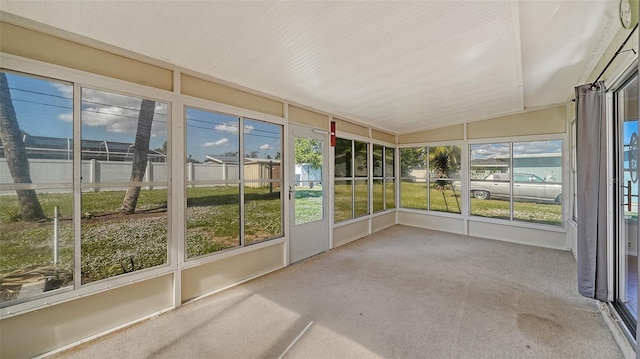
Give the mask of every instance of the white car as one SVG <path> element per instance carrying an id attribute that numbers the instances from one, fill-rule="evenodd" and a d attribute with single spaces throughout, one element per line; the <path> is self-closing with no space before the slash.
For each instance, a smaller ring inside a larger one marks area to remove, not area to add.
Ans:
<path id="1" fill-rule="evenodd" d="M 515 173 L 513 185 L 513 196 L 514 200 L 542 202 L 548 202 L 561 203 L 562 197 L 562 183 L 547 181 L 533 174 Z M 495 173 L 487 176 L 481 180 L 470 180 L 470 193 L 473 198 L 484 200 L 491 198 L 509 198 L 510 188 L 510 173 Z M 457 181 L 453 183 L 455 190 L 460 190 L 461 183 Z"/>

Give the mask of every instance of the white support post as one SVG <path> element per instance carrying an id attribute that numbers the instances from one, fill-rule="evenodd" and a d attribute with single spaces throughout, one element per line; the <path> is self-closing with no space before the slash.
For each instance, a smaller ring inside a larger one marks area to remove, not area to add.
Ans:
<path id="1" fill-rule="evenodd" d="M 195 173 L 195 168 L 193 162 L 188 162 L 187 175 L 187 180 L 190 181 L 194 181 Z M 193 185 L 192 186 L 193 188 Z"/>
<path id="2" fill-rule="evenodd" d="M 153 182 L 153 164 L 151 161 L 147 161 L 147 164 L 145 172 L 145 178 L 146 182 Z M 146 187 L 146 189 L 151 190 L 153 189 L 153 186 L 150 185 Z"/>
<path id="3" fill-rule="evenodd" d="M 89 182 L 93 184 L 95 183 L 99 183 L 100 181 L 99 174 L 100 176 L 99 169 L 99 163 L 95 160 L 97 159 L 91 159 L 90 162 L 90 175 Z M 92 187 L 94 192 L 98 192 L 100 188 L 96 187 Z"/>

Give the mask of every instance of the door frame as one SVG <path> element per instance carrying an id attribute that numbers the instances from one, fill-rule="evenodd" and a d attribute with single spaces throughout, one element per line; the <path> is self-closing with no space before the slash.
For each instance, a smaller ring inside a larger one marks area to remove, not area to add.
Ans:
<path id="1" fill-rule="evenodd" d="M 301 226 L 295 224 L 295 198 L 289 199 L 289 193 L 290 189 L 295 189 L 295 167 L 296 163 L 295 158 L 295 138 L 297 134 L 301 137 L 299 133 L 304 132 L 318 138 L 322 138 L 323 144 L 322 180 L 323 202 L 323 218 L 322 222 L 325 222 L 326 240 L 326 245 L 324 251 L 330 250 L 333 246 L 332 239 L 332 202 L 333 198 L 332 194 L 331 167 L 332 154 L 328 130 L 290 121 L 287 132 L 288 148 L 288 163 L 285 193 L 283 193 L 284 197 L 287 202 L 287 216 L 288 244 L 286 254 L 286 259 L 287 265 L 307 258 L 316 254 L 322 253 L 323 251 L 318 252 L 306 257 L 293 260 L 292 246 L 294 246 L 296 231 L 294 227 Z M 290 195 L 295 196 L 295 191 Z M 316 223 L 320 221 L 308 222 L 311 223 Z"/>
<path id="2" fill-rule="evenodd" d="M 610 233 L 612 238 L 609 242 L 609 284 L 610 302 L 625 325 L 629 335 L 635 337 L 637 320 L 627 306 L 638 306 L 638 303 L 628 304 L 618 299 L 628 296 L 626 292 L 628 271 L 627 264 L 628 234 L 627 221 L 624 216 L 625 211 L 624 204 L 629 199 L 625 195 L 632 188 L 626 189 L 624 159 L 624 120 L 618 96 L 619 92 L 631 82 L 638 78 L 638 70 L 636 65 L 628 69 L 610 87 L 610 91 L 607 92 L 607 104 L 611 107 L 607 112 L 607 124 L 612 127 L 607 137 L 614 148 L 611 160 L 612 171 L 615 179 L 614 183 L 613 200 L 609 201 L 613 209 L 612 229 Z M 640 231 L 636 230 L 636 235 L 640 237 Z M 639 171 L 636 167 L 636 177 Z M 636 241 L 636 254 L 638 250 Z"/>

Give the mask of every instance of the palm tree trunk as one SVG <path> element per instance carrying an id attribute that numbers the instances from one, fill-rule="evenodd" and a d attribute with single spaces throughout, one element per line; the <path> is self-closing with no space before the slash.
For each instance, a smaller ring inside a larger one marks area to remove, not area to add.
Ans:
<path id="1" fill-rule="evenodd" d="M 458 199 L 457 195 L 455 191 L 455 186 L 454 188 L 453 183 L 449 183 L 452 189 L 454 197 L 456 200 L 457 205 L 459 210 L 461 211 L 460 205 Z"/>
<path id="2" fill-rule="evenodd" d="M 130 182 L 134 183 L 142 181 L 146 171 L 153 118 L 155 109 L 155 102 L 149 100 L 143 99 L 141 105 L 137 126 L 134 148 L 134 154 L 132 168 L 132 172 Z M 120 212 L 123 214 L 134 214 L 141 187 L 138 185 L 129 186 L 124 198 Z"/>
<path id="3" fill-rule="evenodd" d="M 445 194 L 445 193 L 444 189 L 441 193 L 442 193 L 446 208 L 447 212 L 449 212 L 448 202 L 447 202 Z"/>
<path id="4" fill-rule="evenodd" d="M 14 183 L 32 183 L 29 165 L 28 158 L 13 105 L 7 79 L 5 73 L 0 73 L 0 140 L 2 143 L 7 164 Z M 36 221 L 46 218 L 36 194 L 35 190 L 29 189 L 27 190 L 16 190 L 18 200 L 20 207 L 22 220 L 27 221 Z"/>

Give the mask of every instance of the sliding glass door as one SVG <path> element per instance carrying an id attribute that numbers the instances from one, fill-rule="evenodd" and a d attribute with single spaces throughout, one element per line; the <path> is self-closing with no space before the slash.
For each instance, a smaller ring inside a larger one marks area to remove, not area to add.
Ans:
<path id="1" fill-rule="evenodd" d="M 638 239 L 638 98 L 638 77 L 637 72 L 615 92 L 615 104 L 617 132 L 616 141 L 617 145 L 616 158 L 618 180 L 618 189 L 617 204 L 618 212 L 617 240 L 616 291 L 615 304 L 622 317 L 627 323 L 627 327 L 634 330 L 638 316 Z"/>

